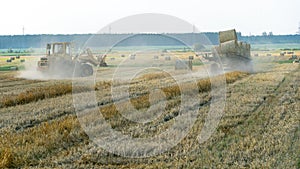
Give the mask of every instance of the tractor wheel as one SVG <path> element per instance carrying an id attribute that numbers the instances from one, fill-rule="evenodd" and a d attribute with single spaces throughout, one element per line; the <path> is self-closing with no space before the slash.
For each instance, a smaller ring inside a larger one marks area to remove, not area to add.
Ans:
<path id="1" fill-rule="evenodd" d="M 84 77 L 85 77 L 93 75 L 93 69 L 91 65 L 87 64 L 82 64 L 81 67 L 81 76 Z"/>

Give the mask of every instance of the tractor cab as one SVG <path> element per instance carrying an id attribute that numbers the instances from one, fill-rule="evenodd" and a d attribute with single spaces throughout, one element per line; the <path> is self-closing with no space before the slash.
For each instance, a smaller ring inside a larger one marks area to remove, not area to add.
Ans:
<path id="1" fill-rule="evenodd" d="M 72 54 L 71 49 L 72 48 L 72 44 L 69 42 L 58 42 L 60 43 L 55 43 L 47 44 L 47 46 L 46 53 L 48 57 L 55 56 L 64 56 L 68 57 L 69 55 L 71 58 Z"/>
<path id="2" fill-rule="evenodd" d="M 49 63 L 50 64 L 56 65 L 64 63 L 68 63 L 72 62 L 73 58 L 72 57 L 72 43 L 70 42 L 58 42 L 54 43 L 51 43 L 47 44 L 46 49 L 46 56 L 40 58 L 40 59 L 38 62 L 38 70 L 43 71 L 48 71 L 49 67 Z"/>

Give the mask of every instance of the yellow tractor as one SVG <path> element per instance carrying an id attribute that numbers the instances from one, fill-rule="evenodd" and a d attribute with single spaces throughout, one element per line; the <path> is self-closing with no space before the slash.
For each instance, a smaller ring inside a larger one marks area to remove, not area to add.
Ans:
<path id="1" fill-rule="evenodd" d="M 46 56 L 39 59 L 38 64 L 38 70 L 52 75 L 63 76 L 71 76 L 73 75 L 77 77 L 84 77 L 93 75 L 93 66 L 107 66 L 105 60 L 106 56 L 98 57 L 94 57 L 90 49 L 88 48 L 80 54 L 75 54 L 73 49 L 74 49 L 73 43 L 69 42 L 58 42 L 56 43 L 51 43 L 47 44 L 46 51 Z"/>

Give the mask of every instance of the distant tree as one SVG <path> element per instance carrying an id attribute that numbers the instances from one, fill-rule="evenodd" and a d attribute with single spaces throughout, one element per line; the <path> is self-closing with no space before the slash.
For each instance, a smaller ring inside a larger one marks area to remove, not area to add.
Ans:
<path id="1" fill-rule="evenodd" d="M 13 51 L 10 47 L 7 51 L 7 53 L 13 53 Z"/>
<path id="2" fill-rule="evenodd" d="M 32 47 L 28 49 L 29 54 L 30 53 L 34 53 L 35 52 L 33 48 Z"/>
<path id="3" fill-rule="evenodd" d="M 269 36 L 273 36 L 273 32 L 269 32 Z"/>
<path id="4" fill-rule="evenodd" d="M 240 32 L 235 33 L 237 34 L 237 37 L 242 37 L 242 33 Z"/>
<path id="5" fill-rule="evenodd" d="M 263 36 L 267 36 L 267 32 L 263 32 L 262 35 Z"/>
<path id="6" fill-rule="evenodd" d="M 205 47 L 204 45 L 199 43 L 196 43 L 193 45 L 194 51 L 200 51 L 206 48 Z"/>
<path id="7" fill-rule="evenodd" d="M 167 49 L 163 49 L 162 52 L 163 53 L 167 53 Z"/>

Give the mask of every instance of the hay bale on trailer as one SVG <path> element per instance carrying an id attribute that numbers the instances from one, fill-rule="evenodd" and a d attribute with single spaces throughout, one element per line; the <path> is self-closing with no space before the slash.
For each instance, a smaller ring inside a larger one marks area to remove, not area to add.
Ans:
<path id="1" fill-rule="evenodd" d="M 240 48 L 241 53 L 239 53 L 239 55 L 250 58 L 251 56 L 250 49 L 250 47 L 251 49 L 250 44 L 244 43 L 242 41 L 241 45 L 243 46 L 239 46 L 239 50 Z"/>
<path id="2" fill-rule="evenodd" d="M 245 42 L 239 42 L 237 38 L 237 35 L 235 29 L 231 29 L 231 30 L 224 31 L 220 31 L 219 34 L 219 38 L 220 44 L 217 46 L 212 47 L 212 57 L 206 56 L 204 56 L 204 58 L 209 60 L 210 61 L 217 62 L 221 61 L 222 66 L 229 70 L 235 70 L 251 72 L 253 71 L 252 61 L 251 57 L 250 48 L 251 48 L 250 44 L 249 44 Z M 214 67 L 218 67 L 218 63 L 214 65 L 210 65 L 215 69 Z"/>
<path id="3" fill-rule="evenodd" d="M 229 53 L 236 54 L 238 51 L 238 44 L 236 40 L 229 40 L 231 41 L 227 41 L 225 42 L 220 44 L 221 52 L 222 53 Z"/>
<path id="4" fill-rule="evenodd" d="M 233 56 L 240 56 L 244 57 L 249 58 L 251 57 L 250 48 L 251 48 L 250 44 L 243 42 L 238 41 L 235 29 L 231 29 L 233 30 L 224 31 L 220 31 L 219 34 L 220 43 L 219 46 L 215 47 L 212 48 L 213 52 L 211 53 L 217 53 L 218 55 Z"/>
<path id="5" fill-rule="evenodd" d="M 235 31 L 235 29 L 231 29 L 233 30 L 221 31 L 219 33 L 219 40 L 220 44 L 225 42 L 234 40 L 237 41 L 236 29 Z"/>

